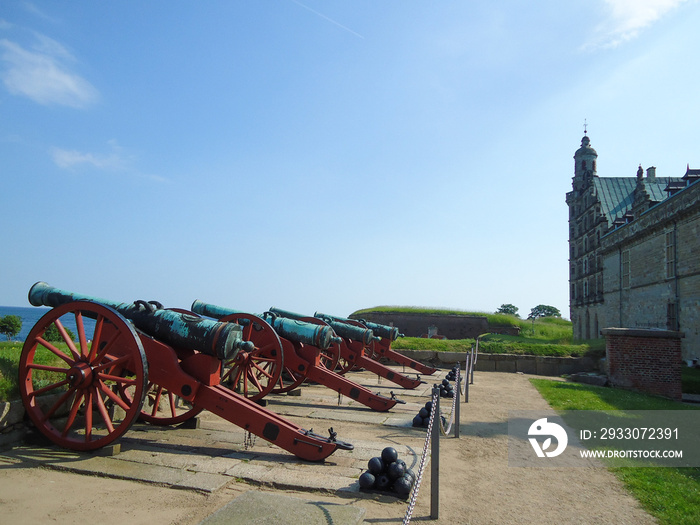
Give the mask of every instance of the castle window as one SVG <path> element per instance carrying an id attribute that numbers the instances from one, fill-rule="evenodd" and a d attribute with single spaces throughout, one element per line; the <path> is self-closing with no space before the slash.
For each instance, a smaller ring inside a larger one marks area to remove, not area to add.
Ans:
<path id="1" fill-rule="evenodd" d="M 676 273 L 675 268 L 676 264 L 676 254 L 675 231 L 666 232 L 666 246 L 665 250 L 666 258 L 666 278 L 671 278 L 675 277 Z"/>
<path id="2" fill-rule="evenodd" d="M 589 293 L 589 287 L 588 282 L 586 279 L 583 283 L 583 293 L 584 297 L 588 297 Z"/>
<path id="3" fill-rule="evenodd" d="M 667 329 L 672 330 L 679 330 L 678 317 L 678 307 L 677 303 L 673 302 L 669 302 L 667 305 Z"/>
<path id="4" fill-rule="evenodd" d="M 623 288 L 630 288 L 630 255 L 629 250 L 624 250 L 621 255 L 622 258 L 621 263 L 621 280 Z"/>

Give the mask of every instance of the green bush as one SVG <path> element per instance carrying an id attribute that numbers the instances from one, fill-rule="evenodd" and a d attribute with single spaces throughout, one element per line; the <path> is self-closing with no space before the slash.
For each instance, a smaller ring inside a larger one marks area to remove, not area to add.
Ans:
<path id="1" fill-rule="evenodd" d="M 51 342 L 63 342 L 64 340 L 55 324 L 51 324 L 44 332 L 44 340 Z M 74 334 L 68 327 L 64 327 L 65 331 L 72 341 L 77 340 Z"/>

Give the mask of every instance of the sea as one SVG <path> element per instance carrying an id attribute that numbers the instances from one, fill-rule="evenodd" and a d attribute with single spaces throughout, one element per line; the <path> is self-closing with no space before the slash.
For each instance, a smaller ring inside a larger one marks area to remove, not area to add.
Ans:
<path id="1" fill-rule="evenodd" d="M 33 327 L 40 318 L 51 310 L 51 308 L 43 307 L 16 307 L 0 306 L 0 318 L 9 315 L 18 315 L 22 320 L 22 325 L 20 333 L 11 339 L 14 341 L 24 341 Z M 73 332 L 77 337 L 77 330 L 74 318 L 71 314 L 61 318 L 62 324 Z M 84 318 L 85 330 L 89 340 L 91 335 L 94 331 L 95 321 L 88 318 Z M 4 341 L 6 337 L 0 333 L 0 341 Z"/>

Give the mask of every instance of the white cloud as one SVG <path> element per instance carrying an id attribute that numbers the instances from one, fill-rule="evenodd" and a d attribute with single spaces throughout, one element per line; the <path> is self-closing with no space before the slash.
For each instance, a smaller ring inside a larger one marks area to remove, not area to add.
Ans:
<path id="1" fill-rule="evenodd" d="M 596 29 L 594 38 L 583 47 L 590 48 L 606 48 L 615 47 L 625 42 L 636 38 L 642 30 L 650 26 L 668 13 L 689 0 L 605 0 L 607 15 L 605 19 Z"/>
<path id="2" fill-rule="evenodd" d="M 42 105 L 63 105 L 76 108 L 88 106 L 97 100 L 98 92 L 90 83 L 78 75 L 70 71 L 66 63 L 74 60 L 71 54 L 59 43 L 42 35 L 36 35 L 37 43 L 34 50 L 29 50 L 16 43 L 6 39 L 0 40 L 0 59 L 6 64 L 6 69 L 0 73 L 0 77 L 10 93 L 27 97 Z"/>
<path id="3" fill-rule="evenodd" d="M 114 171 L 124 169 L 127 163 L 127 159 L 121 154 L 121 148 L 117 145 L 115 141 L 109 141 L 112 151 L 107 154 L 98 154 L 81 152 L 76 150 L 69 150 L 56 147 L 51 148 L 50 152 L 52 159 L 57 166 L 66 169 L 71 169 L 83 165 L 87 165 L 95 167 L 102 170 Z"/>
<path id="4" fill-rule="evenodd" d="M 118 144 L 116 140 L 109 140 L 108 144 L 110 151 L 106 153 L 82 152 L 77 150 L 65 149 L 57 147 L 52 147 L 49 151 L 50 156 L 55 164 L 62 169 L 73 170 L 83 167 L 91 167 L 102 171 L 115 173 L 116 172 L 129 176 L 146 179 L 161 183 L 170 181 L 166 178 L 155 174 L 142 173 L 133 168 L 133 156 L 125 154 L 123 150 Z"/>

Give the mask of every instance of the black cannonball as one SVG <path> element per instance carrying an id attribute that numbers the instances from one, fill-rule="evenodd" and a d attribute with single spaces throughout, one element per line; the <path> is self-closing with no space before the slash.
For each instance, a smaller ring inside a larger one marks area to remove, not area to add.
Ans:
<path id="1" fill-rule="evenodd" d="M 382 461 L 388 466 L 390 464 L 394 462 L 398 459 L 398 453 L 395 448 L 391 447 L 386 447 L 382 450 L 381 457 Z"/>
<path id="2" fill-rule="evenodd" d="M 402 496 L 407 496 L 411 491 L 413 480 L 410 476 L 404 476 L 394 481 L 393 486 L 393 491 Z"/>
<path id="3" fill-rule="evenodd" d="M 416 415 L 413 419 L 412 424 L 413 427 L 421 427 L 423 424 L 423 419 L 420 415 Z"/>
<path id="4" fill-rule="evenodd" d="M 378 490 L 388 490 L 391 485 L 391 481 L 389 477 L 385 474 L 380 474 L 376 479 L 374 487 Z"/>
<path id="5" fill-rule="evenodd" d="M 444 386 L 448 386 L 450 383 L 448 379 L 443 379 L 442 381 L 442 385 Z"/>
<path id="6" fill-rule="evenodd" d="M 404 478 L 405 477 L 411 477 L 412 481 L 416 479 L 416 475 L 414 471 L 412 469 L 408 468 L 407 468 L 405 472 Z"/>
<path id="7" fill-rule="evenodd" d="M 369 460 L 368 465 L 368 471 L 372 474 L 376 476 L 380 475 L 384 470 L 384 463 L 380 457 L 374 457 Z"/>
<path id="8" fill-rule="evenodd" d="M 421 408 L 418 414 L 421 418 L 424 418 L 429 417 L 430 413 L 430 411 L 424 407 L 422 408 Z"/>
<path id="9" fill-rule="evenodd" d="M 429 412 L 432 411 L 432 407 L 433 405 L 432 401 L 428 401 L 427 403 L 426 401 L 425 407 Z"/>
<path id="10" fill-rule="evenodd" d="M 403 477 L 406 469 L 405 464 L 400 463 L 397 461 L 390 463 L 387 469 L 387 474 L 391 480 L 395 480 Z"/>
<path id="11" fill-rule="evenodd" d="M 375 484 L 376 478 L 371 472 L 367 471 L 360 476 L 359 481 L 360 488 L 365 489 L 372 489 Z"/>

